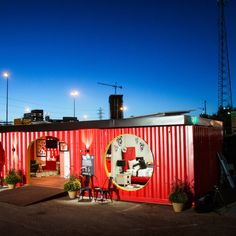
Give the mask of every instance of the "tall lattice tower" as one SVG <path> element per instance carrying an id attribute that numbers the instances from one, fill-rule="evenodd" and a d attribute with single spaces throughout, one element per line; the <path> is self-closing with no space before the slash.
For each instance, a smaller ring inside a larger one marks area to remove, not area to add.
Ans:
<path id="1" fill-rule="evenodd" d="M 227 38 L 227 34 L 224 11 L 227 0 L 217 0 L 217 2 L 219 13 L 219 20 L 218 24 L 219 36 L 219 43 L 218 74 L 218 109 L 227 107 L 228 108 L 232 108 L 232 95 L 231 86 L 230 69 L 229 60 L 228 49 Z"/>

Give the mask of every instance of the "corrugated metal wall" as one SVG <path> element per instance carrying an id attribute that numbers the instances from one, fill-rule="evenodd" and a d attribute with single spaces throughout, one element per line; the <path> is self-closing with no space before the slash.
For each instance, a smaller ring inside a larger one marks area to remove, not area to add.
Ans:
<path id="1" fill-rule="evenodd" d="M 121 199 L 131 201 L 135 201 L 159 203 L 168 203 L 167 197 L 171 187 L 171 183 L 177 178 L 197 183 L 197 192 L 202 192 L 209 188 L 210 184 L 215 180 L 214 172 L 207 185 L 203 180 L 204 178 L 201 172 L 203 164 L 207 166 L 203 170 L 207 171 L 210 165 L 216 165 L 213 159 L 221 141 L 221 132 L 219 129 L 179 125 L 181 126 L 168 126 L 150 127 L 106 129 L 88 129 L 67 131 L 23 132 L 0 133 L 0 141 L 5 151 L 6 162 L 2 174 L 5 175 L 6 171 L 10 168 L 22 169 L 28 177 L 28 166 L 28 151 L 29 145 L 38 138 L 42 137 L 51 136 L 68 143 L 71 161 L 71 173 L 76 174 L 80 174 L 81 164 L 81 155 L 86 149 L 90 149 L 90 154 L 95 156 L 95 180 L 97 184 L 102 185 L 106 177 L 104 165 L 104 161 L 106 149 L 110 142 L 116 137 L 123 134 L 133 134 L 143 139 L 149 146 L 154 158 L 154 172 L 152 177 L 145 187 L 136 191 L 130 191 L 120 190 Z M 206 155 L 205 149 L 208 150 Z"/>
<path id="2" fill-rule="evenodd" d="M 217 152 L 221 152 L 223 147 L 223 134 L 221 130 L 211 128 L 194 126 L 194 161 L 195 183 L 195 191 L 196 197 L 202 196 L 211 190 L 213 190 L 213 186 L 219 183 L 219 163 L 217 155 Z"/>
<path id="3" fill-rule="evenodd" d="M 176 178 L 183 179 L 194 179 L 193 164 L 193 139 L 192 126 L 161 126 L 163 127 L 136 128 L 122 129 L 102 130 L 102 139 L 105 145 L 105 146 L 115 137 L 122 134 L 132 134 L 141 138 L 149 145 L 154 157 L 154 172 L 152 178 L 144 188 L 136 191 L 126 191 L 122 190 L 122 196 L 123 200 L 138 201 L 160 203 L 168 203 L 167 198 L 172 183 Z"/>

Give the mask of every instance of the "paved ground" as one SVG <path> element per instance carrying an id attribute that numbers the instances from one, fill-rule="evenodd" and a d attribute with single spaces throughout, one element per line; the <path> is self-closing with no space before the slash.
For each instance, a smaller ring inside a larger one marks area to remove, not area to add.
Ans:
<path id="1" fill-rule="evenodd" d="M 197 213 L 193 208 L 180 213 L 174 213 L 172 206 L 138 203 L 114 201 L 105 203 L 95 202 L 78 202 L 78 199 L 71 200 L 66 196 L 32 205 L 23 207 L 0 202 L 0 236 L 23 235 L 56 236 L 72 234 L 73 235 L 91 235 L 93 234 L 106 236 L 110 235 L 114 236 L 118 235 L 122 236 L 161 235 L 173 235 L 178 236 L 191 235 L 212 235 L 216 236 L 220 235 L 236 235 L 236 190 L 227 189 L 222 191 L 223 196 L 227 203 L 227 207 L 223 207 L 215 211 L 207 213 Z M 55 186 L 55 180 L 58 188 L 63 186 L 64 180 L 59 180 L 54 177 L 40 180 L 34 179 L 31 184 L 47 186 Z"/>
<path id="2" fill-rule="evenodd" d="M 204 213 L 196 213 L 193 208 L 180 213 L 173 213 L 172 206 L 115 201 L 106 203 L 90 202 L 78 202 L 78 199 L 71 200 L 66 196 L 60 198 L 25 207 L 21 207 L 0 202 L 0 236 L 11 235 L 67 235 L 90 235 L 94 234 L 99 235 L 120 235 L 124 236 L 129 235 L 135 236 L 136 235 L 209 235 L 228 235 L 236 235 L 236 204 L 230 204 L 227 208 L 223 208 L 216 212 Z"/>

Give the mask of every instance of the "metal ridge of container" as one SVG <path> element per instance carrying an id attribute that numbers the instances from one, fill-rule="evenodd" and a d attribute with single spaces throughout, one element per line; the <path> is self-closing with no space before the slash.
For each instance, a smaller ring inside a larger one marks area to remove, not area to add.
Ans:
<path id="1" fill-rule="evenodd" d="M 87 129 L 92 129 L 115 128 L 141 127 L 161 126 L 174 125 L 198 125 L 203 126 L 218 127 L 222 128 L 222 122 L 214 120 L 198 117 L 186 115 L 163 116 L 159 116 L 151 115 L 153 116 L 137 117 L 127 118 L 123 119 L 111 120 L 102 120 L 80 121 L 74 122 L 48 123 L 44 122 L 35 124 L 25 125 L 10 125 L 0 126 L 0 133 L 6 132 L 19 131 L 31 132 L 32 131 L 43 131 L 64 130 Z"/>

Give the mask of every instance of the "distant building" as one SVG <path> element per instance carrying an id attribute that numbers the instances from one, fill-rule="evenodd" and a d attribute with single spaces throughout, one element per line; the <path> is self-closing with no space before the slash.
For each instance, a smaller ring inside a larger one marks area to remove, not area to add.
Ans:
<path id="1" fill-rule="evenodd" d="M 31 112 L 27 112 L 29 113 L 24 113 L 24 114 L 23 118 L 26 119 L 31 119 Z"/>
<path id="2" fill-rule="evenodd" d="M 15 118 L 14 121 L 14 125 L 23 125 L 21 124 L 27 125 L 32 124 L 36 122 L 43 122 L 44 120 L 44 113 L 42 109 L 34 109 L 36 110 L 31 110 L 31 112 L 24 113 L 23 118 Z"/>
<path id="3" fill-rule="evenodd" d="M 78 121 L 77 117 L 63 117 L 63 120 L 61 121 L 66 122 L 71 122 Z"/>
<path id="4" fill-rule="evenodd" d="M 41 110 L 38 109 L 36 110 L 31 110 L 31 120 L 34 121 L 43 121 L 44 119 L 44 114 L 43 110 L 39 109 Z"/>
<path id="5" fill-rule="evenodd" d="M 41 123 L 51 123 L 68 122 L 74 122 L 78 121 L 77 117 L 64 117 L 61 119 L 52 119 L 48 116 L 49 115 L 45 116 L 45 121 L 44 118 L 44 111 L 41 109 L 30 110 L 32 112 L 24 113 L 23 118 L 18 118 L 14 119 L 14 125 L 27 125 Z"/>
<path id="6" fill-rule="evenodd" d="M 110 119 L 123 119 L 123 95 L 118 95 L 114 94 L 116 95 L 111 95 L 109 96 L 110 112 Z"/>

